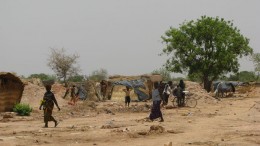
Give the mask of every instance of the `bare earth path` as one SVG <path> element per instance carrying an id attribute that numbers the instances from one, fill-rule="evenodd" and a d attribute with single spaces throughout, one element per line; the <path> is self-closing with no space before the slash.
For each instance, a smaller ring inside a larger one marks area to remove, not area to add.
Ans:
<path id="1" fill-rule="evenodd" d="M 161 123 L 157 121 L 151 122 L 143 119 L 149 115 L 149 110 L 132 110 L 136 108 L 125 109 L 122 103 L 114 102 L 110 101 L 97 103 L 96 107 L 83 109 L 82 108 L 83 103 L 79 102 L 77 106 L 73 107 L 64 104 L 60 113 L 54 108 L 54 115 L 60 122 L 57 128 L 53 128 L 54 123 L 49 123 L 49 128 L 42 128 L 43 124 L 42 112 L 35 107 L 31 116 L 25 117 L 14 116 L 11 118 L 2 118 L 0 122 L 0 146 L 17 146 L 40 145 L 85 146 L 97 145 L 98 146 L 105 146 L 109 145 L 114 146 L 162 146 L 170 142 L 175 146 L 188 146 L 192 145 L 199 146 L 256 146 L 260 145 L 260 97 L 257 95 L 253 97 L 245 97 L 225 98 L 213 104 L 199 103 L 196 108 L 184 108 L 162 109 L 165 121 Z M 145 108 L 150 102 L 131 103 L 137 107 Z M 155 129 L 149 130 L 154 125 Z M 2 113 L 2 116 L 7 113 Z"/>

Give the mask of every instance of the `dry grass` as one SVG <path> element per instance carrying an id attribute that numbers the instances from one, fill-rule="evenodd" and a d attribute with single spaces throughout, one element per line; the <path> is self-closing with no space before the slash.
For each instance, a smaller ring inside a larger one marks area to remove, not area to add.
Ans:
<path id="1" fill-rule="evenodd" d="M 112 94 L 112 98 L 110 98 L 114 101 L 124 101 L 125 99 L 125 92 L 122 90 L 126 88 L 125 86 L 117 85 L 119 86 L 115 86 Z M 130 94 L 131 100 L 136 100 L 138 99 L 136 94 L 135 94 L 133 90 L 132 90 Z"/>
<path id="2" fill-rule="evenodd" d="M 237 88 L 236 92 L 242 94 L 244 94 L 252 91 L 254 87 L 253 85 L 248 85 L 250 86 L 241 86 L 237 87 Z"/>

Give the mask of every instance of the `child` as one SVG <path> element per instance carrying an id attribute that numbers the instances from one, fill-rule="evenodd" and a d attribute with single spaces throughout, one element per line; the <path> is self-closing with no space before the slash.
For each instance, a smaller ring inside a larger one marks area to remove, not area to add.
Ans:
<path id="1" fill-rule="evenodd" d="M 125 90 L 124 88 L 123 90 L 125 93 L 125 106 L 128 106 L 128 108 L 131 100 L 130 97 L 130 91 L 131 91 L 127 85 Z"/>

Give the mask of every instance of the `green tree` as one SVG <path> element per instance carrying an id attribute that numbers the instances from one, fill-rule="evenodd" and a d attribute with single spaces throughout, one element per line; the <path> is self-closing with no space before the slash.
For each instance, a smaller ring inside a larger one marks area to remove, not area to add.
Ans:
<path id="1" fill-rule="evenodd" d="M 239 69 L 239 57 L 246 56 L 252 53 L 253 49 L 249 45 L 249 39 L 243 36 L 237 28 L 232 25 L 234 24 L 230 21 L 226 21 L 222 18 L 202 16 L 201 18 L 194 21 L 185 22 L 181 24 L 179 28 L 170 28 L 162 37 L 163 43 L 167 44 L 163 51 L 162 55 L 166 54 L 171 57 L 167 59 L 165 66 L 166 66 L 167 70 L 180 73 L 187 72 L 189 76 L 194 74 L 199 76 L 204 85 L 204 89 L 206 89 L 209 93 L 212 81 L 218 78 L 219 76 L 229 72 L 237 72 Z"/>
<path id="2" fill-rule="evenodd" d="M 201 80 L 201 74 L 199 73 L 195 74 L 197 73 L 192 73 L 194 74 L 188 74 L 188 79 L 191 81 L 196 82 L 200 82 Z"/>
<path id="3" fill-rule="evenodd" d="M 77 60 L 79 57 L 79 55 L 75 54 L 68 55 L 67 56 L 66 51 L 64 48 L 60 49 L 57 49 L 51 48 L 51 54 L 48 59 L 48 64 L 47 64 L 56 74 L 59 79 L 63 79 L 63 80 L 66 84 L 67 79 L 72 76 L 77 75 L 80 70 L 80 69 L 77 64 Z"/>
<path id="4" fill-rule="evenodd" d="M 88 78 L 88 79 L 96 81 L 98 81 L 98 82 L 102 80 L 106 80 L 108 77 L 108 73 L 106 69 L 102 69 L 102 67 L 100 70 L 96 70 L 92 72 Z"/>
<path id="5" fill-rule="evenodd" d="M 169 71 L 164 68 L 159 68 L 161 69 L 157 69 L 153 71 L 152 70 L 152 74 L 160 74 L 162 76 L 162 80 L 165 81 L 170 81 L 171 80 L 171 76 Z"/>
<path id="6" fill-rule="evenodd" d="M 256 77 L 254 72 L 252 71 L 241 71 L 241 73 L 240 71 L 238 75 L 239 77 L 239 81 L 246 82 L 255 81 Z"/>
<path id="7" fill-rule="evenodd" d="M 258 81 L 259 80 L 260 72 L 260 53 L 254 53 L 252 56 L 252 60 L 254 63 L 255 69 L 255 73 L 256 71 L 257 76 L 256 80 Z"/>

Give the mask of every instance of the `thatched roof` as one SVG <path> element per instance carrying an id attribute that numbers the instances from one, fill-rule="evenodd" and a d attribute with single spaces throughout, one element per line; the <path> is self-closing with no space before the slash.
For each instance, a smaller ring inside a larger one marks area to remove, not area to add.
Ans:
<path id="1" fill-rule="evenodd" d="M 0 108 L 0 112 L 8 111 L 12 111 L 13 106 L 21 101 L 22 94 L 24 89 L 24 85 L 20 78 L 13 74 L 8 72 L 0 72 Z"/>
<path id="2" fill-rule="evenodd" d="M 21 84 L 23 84 L 23 83 L 20 79 L 20 78 L 13 74 L 9 72 L 0 72 L 0 79 L 6 78 L 4 79 L 6 79 L 15 81 Z"/>

